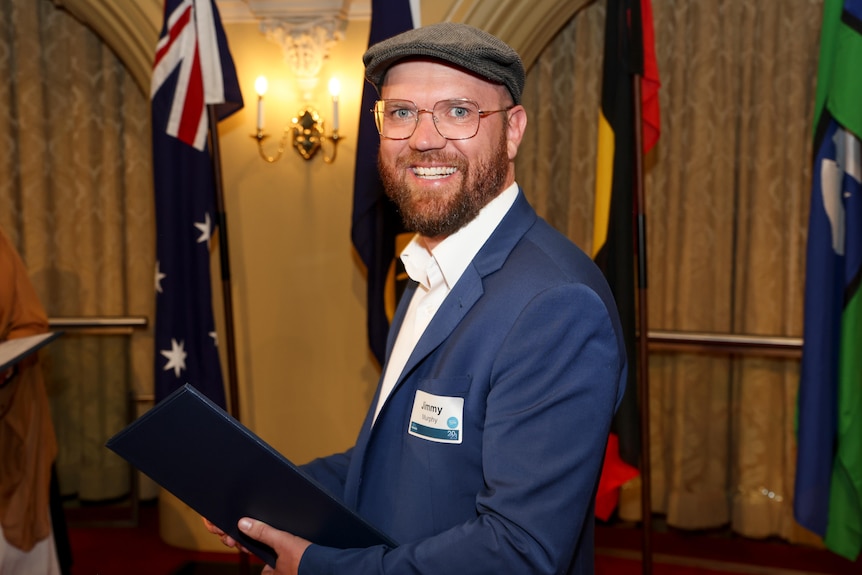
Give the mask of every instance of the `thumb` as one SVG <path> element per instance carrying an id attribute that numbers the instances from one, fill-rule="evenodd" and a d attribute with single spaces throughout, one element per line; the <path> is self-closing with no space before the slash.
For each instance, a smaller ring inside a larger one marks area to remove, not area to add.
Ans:
<path id="1" fill-rule="evenodd" d="M 265 568 L 264 573 L 285 573 L 296 574 L 302 557 L 311 542 L 287 532 L 279 530 L 259 520 L 243 517 L 238 522 L 238 528 L 244 534 L 270 547 L 275 551 L 277 558 L 276 570 L 268 571 Z"/>
<path id="2" fill-rule="evenodd" d="M 246 517 L 238 520 L 238 527 L 241 532 L 256 540 L 274 548 L 275 546 L 275 538 L 276 530 L 264 522 Z"/>

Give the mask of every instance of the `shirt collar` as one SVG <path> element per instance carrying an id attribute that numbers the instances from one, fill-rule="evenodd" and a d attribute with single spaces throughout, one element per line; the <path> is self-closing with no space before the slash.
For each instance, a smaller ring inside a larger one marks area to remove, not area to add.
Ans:
<path id="1" fill-rule="evenodd" d="M 505 216 L 517 198 L 519 189 L 517 183 L 513 183 L 485 206 L 473 220 L 438 244 L 432 251 L 426 250 L 416 234 L 402 252 L 400 256 L 409 277 L 427 289 L 431 289 L 442 279 L 448 290 L 453 287 L 478 252 Z"/>

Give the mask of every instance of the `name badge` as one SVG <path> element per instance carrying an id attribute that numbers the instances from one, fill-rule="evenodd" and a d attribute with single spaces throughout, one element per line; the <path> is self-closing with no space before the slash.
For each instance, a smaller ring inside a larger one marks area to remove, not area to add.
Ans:
<path id="1" fill-rule="evenodd" d="M 410 435 L 434 442 L 458 444 L 462 444 L 464 398 L 433 395 L 423 391 L 417 390 L 411 415 L 409 429 Z"/>

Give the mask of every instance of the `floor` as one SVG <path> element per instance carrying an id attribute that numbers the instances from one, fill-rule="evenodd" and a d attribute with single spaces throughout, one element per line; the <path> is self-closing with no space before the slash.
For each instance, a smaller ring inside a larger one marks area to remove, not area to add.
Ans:
<path id="1" fill-rule="evenodd" d="M 780 541 L 754 541 L 718 531 L 706 533 L 674 531 L 663 526 L 659 517 L 651 529 L 647 564 L 641 562 L 644 539 L 639 526 L 623 524 L 599 524 L 596 533 L 596 575 L 862 575 L 862 558 L 853 563 L 824 550 L 789 545 Z M 128 504 L 107 506 L 67 506 L 66 516 L 73 561 L 70 575 L 258 575 L 263 564 L 255 558 L 241 560 L 235 553 L 210 553 L 185 550 L 168 545 L 158 536 L 158 507 L 153 501 L 139 504 L 137 515 Z"/>

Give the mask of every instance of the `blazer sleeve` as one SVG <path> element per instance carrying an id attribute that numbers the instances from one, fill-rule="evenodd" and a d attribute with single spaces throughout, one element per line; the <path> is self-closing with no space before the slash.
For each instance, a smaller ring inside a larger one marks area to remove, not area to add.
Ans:
<path id="1" fill-rule="evenodd" d="M 497 357 L 476 359 L 493 364 L 482 443 L 483 488 L 476 496 L 476 518 L 425 539 L 406 543 L 394 549 L 376 547 L 360 550 L 339 550 L 313 545 L 306 550 L 299 569 L 302 574 L 376 573 L 380 574 L 497 573 L 550 574 L 592 572 L 593 505 L 608 434 L 618 396 L 623 392 L 626 368 L 625 352 L 615 314 L 590 287 L 575 282 L 549 288 L 532 298 L 509 329 Z M 453 481 L 457 481 L 457 470 L 453 470 Z"/>
<path id="2" fill-rule="evenodd" d="M 315 459 L 308 463 L 299 467 L 334 496 L 340 500 L 344 500 L 344 486 L 353 448 L 345 452 L 336 454 L 320 458 Z"/>

